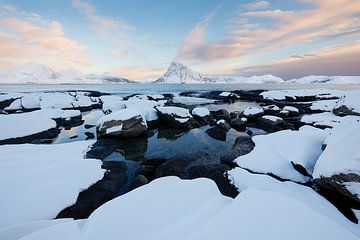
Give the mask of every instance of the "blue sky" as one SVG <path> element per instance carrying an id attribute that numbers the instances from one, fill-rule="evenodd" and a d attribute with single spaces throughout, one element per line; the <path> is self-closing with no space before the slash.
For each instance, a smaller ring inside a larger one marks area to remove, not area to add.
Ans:
<path id="1" fill-rule="evenodd" d="M 137 79 L 157 78 L 173 60 L 180 61 L 205 74 L 251 75 L 268 73 L 288 78 L 311 74 L 348 75 L 359 75 L 360 31 L 360 2 L 356 0 L 311 0 L 275 1 L 195 0 L 173 1 L 158 0 L 148 1 L 131 1 L 125 0 L 115 1 L 77 0 L 50 1 L 40 0 L 25 1 L 15 0 L 0 0 L 0 68 L 5 68 L 31 61 L 48 65 L 57 70 L 71 67 L 86 72 L 112 72 L 125 77 Z"/>

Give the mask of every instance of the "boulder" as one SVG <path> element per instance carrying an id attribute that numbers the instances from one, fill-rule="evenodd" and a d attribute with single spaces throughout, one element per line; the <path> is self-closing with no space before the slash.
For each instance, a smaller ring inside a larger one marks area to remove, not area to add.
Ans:
<path id="1" fill-rule="evenodd" d="M 224 120 L 229 122 L 231 119 L 230 113 L 226 110 L 224 109 L 220 109 L 222 110 L 213 111 L 212 114 L 215 118 L 217 120 L 224 119 Z"/>
<path id="2" fill-rule="evenodd" d="M 268 115 L 272 115 L 277 114 L 282 110 L 276 105 L 272 104 L 272 105 L 263 106 L 264 113 Z"/>
<path id="3" fill-rule="evenodd" d="M 299 109 L 293 106 L 284 106 L 282 110 L 282 111 L 287 112 L 288 112 L 288 116 L 291 117 L 299 116 L 300 112 Z"/>
<path id="4" fill-rule="evenodd" d="M 159 117 L 161 121 L 162 121 L 167 125 L 172 128 L 185 128 L 189 129 L 193 128 L 197 126 L 196 122 L 191 115 L 188 109 L 179 107 L 168 106 L 166 107 L 157 107 L 155 108 L 158 112 Z"/>
<path id="5" fill-rule="evenodd" d="M 122 138 L 127 138 L 136 137 L 146 133 L 147 127 L 146 121 L 140 112 L 135 109 L 128 108 L 130 109 L 123 109 L 109 114 L 99 119 L 96 125 L 96 128 L 98 136 L 108 136 Z"/>
<path id="6" fill-rule="evenodd" d="M 247 108 L 246 108 L 243 113 L 244 116 L 249 119 L 255 119 L 263 115 L 264 115 L 264 111 L 262 107 L 258 106 L 252 106 Z"/>
<path id="7" fill-rule="evenodd" d="M 277 131 L 283 129 L 284 124 L 284 120 L 280 117 L 269 115 L 264 115 L 257 120 L 257 127 L 258 127 L 267 131 Z"/>

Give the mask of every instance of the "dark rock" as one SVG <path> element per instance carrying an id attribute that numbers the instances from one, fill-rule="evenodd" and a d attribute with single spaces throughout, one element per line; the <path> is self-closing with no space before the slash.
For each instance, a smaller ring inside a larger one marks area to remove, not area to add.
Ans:
<path id="1" fill-rule="evenodd" d="M 266 115 L 262 117 L 257 120 L 257 127 L 267 131 L 269 132 L 278 131 L 284 129 L 285 123 L 283 119 L 279 117 Z"/>
<path id="2" fill-rule="evenodd" d="M 118 162 L 114 168 L 110 171 L 106 172 L 103 178 L 91 186 L 87 189 L 79 193 L 77 200 L 75 204 L 62 210 L 55 218 L 67 218 L 82 219 L 86 218 L 96 209 L 106 202 L 116 197 L 120 188 L 124 186 L 127 182 L 127 165 L 123 162 Z"/>
<path id="3" fill-rule="evenodd" d="M 235 186 L 230 183 L 227 176 L 227 172 L 229 169 L 229 167 L 225 165 L 221 164 L 200 164 L 202 165 L 193 166 L 187 170 L 187 175 L 183 177 L 186 179 L 193 179 L 203 177 L 209 178 L 213 180 L 216 184 L 223 195 L 228 196 L 234 198 L 238 195 L 238 192 Z"/>
<path id="4" fill-rule="evenodd" d="M 135 172 L 135 175 L 141 175 L 145 176 L 149 181 L 150 179 L 150 181 L 154 179 L 154 175 L 155 175 L 156 168 L 155 166 L 145 165 L 141 165 L 139 169 Z"/>
<path id="5" fill-rule="evenodd" d="M 339 106 L 335 108 L 334 108 L 333 112 L 335 115 L 342 116 L 353 115 L 360 116 L 360 113 L 355 111 L 354 110 L 349 108 L 345 105 L 340 105 L 342 106 Z"/>
<path id="6" fill-rule="evenodd" d="M 58 136 L 60 132 L 60 129 L 56 128 L 53 128 L 42 132 L 26 136 L 8 139 L 4 140 L 0 140 L 0 145 L 9 144 L 15 144 L 30 143 L 34 143 L 40 140 L 44 142 L 50 142 Z"/>
<path id="7" fill-rule="evenodd" d="M 95 125 L 90 124 L 86 124 L 84 125 L 85 129 L 89 129 L 95 127 Z"/>
<path id="8" fill-rule="evenodd" d="M 162 164 L 167 161 L 167 159 L 161 158 L 153 158 L 151 159 L 147 159 L 142 162 L 141 165 L 153 166 L 156 167 Z"/>
<path id="9" fill-rule="evenodd" d="M 211 137 L 217 140 L 224 141 L 226 141 L 226 136 L 228 129 L 223 128 L 218 126 L 216 126 L 211 128 L 207 130 L 206 129 L 206 133 Z"/>
<path id="10" fill-rule="evenodd" d="M 270 105 L 262 106 L 264 110 L 266 116 L 267 115 L 275 115 L 280 114 L 278 113 L 282 110 L 276 105 L 272 104 Z"/>
<path id="11" fill-rule="evenodd" d="M 145 176 L 141 175 L 137 175 L 134 179 L 133 181 L 130 185 L 128 191 L 130 191 L 146 184 L 150 182 L 148 180 Z"/>
<path id="12" fill-rule="evenodd" d="M 246 119 L 240 118 L 234 118 L 236 119 L 231 119 L 230 124 L 230 126 L 234 129 L 238 131 L 245 131 L 246 129 L 246 122 L 248 121 L 243 121 Z"/>
<path id="13" fill-rule="evenodd" d="M 177 107 L 158 107 L 154 109 L 156 109 L 158 113 L 159 119 L 162 122 L 166 125 L 172 128 L 189 129 L 191 129 L 199 126 L 199 124 L 193 119 L 188 110 L 188 109 Z M 184 112 L 188 112 L 187 117 L 180 113 L 186 113 Z"/>
<path id="14" fill-rule="evenodd" d="M 95 138 L 95 135 L 91 132 L 86 132 L 84 133 L 86 136 L 86 140 L 93 139 Z"/>
<path id="15" fill-rule="evenodd" d="M 212 111 L 211 113 L 214 117 L 216 120 L 220 120 L 223 119 L 228 122 L 230 122 L 231 118 L 230 114 L 227 110 L 223 109 L 216 111 Z"/>
<path id="16" fill-rule="evenodd" d="M 140 113 L 137 115 L 135 115 L 123 120 L 112 119 L 107 121 L 105 121 L 101 124 L 96 125 L 96 130 L 99 137 L 104 136 L 120 138 L 132 138 L 140 136 L 146 134 L 147 130 L 147 125 L 145 120 Z M 118 127 L 118 129 L 116 130 L 109 131 L 109 129 L 114 128 L 115 128 Z M 128 110 L 124 109 L 124 112 Z"/>
<path id="17" fill-rule="evenodd" d="M 221 156 L 221 161 L 224 165 L 225 164 L 231 168 L 237 167 L 237 164 L 233 161 L 238 157 L 247 154 L 253 150 L 255 146 L 254 142 L 251 140 L 250 136 L 247 137 L 241 136 L 237 138 L 235 143 L 231 151 Z"/>

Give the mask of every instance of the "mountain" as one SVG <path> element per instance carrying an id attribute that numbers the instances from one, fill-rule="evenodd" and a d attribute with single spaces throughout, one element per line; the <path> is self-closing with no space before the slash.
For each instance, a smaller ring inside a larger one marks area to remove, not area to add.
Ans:
<path id="1" fill-rule="evenodd" d="M 205 76 L 180 63 L 176 62 L 172 62 L 167 70 L 163 76 L 152 82 L 155 83 L 175 83 L 179 84 L 180 83 L 184 84 L 213 83 L 246 83 L 250 84 L 257 83 L 281 83 L 285 81 L 278 77 L 270 75 L 257 76 L 247 77 L 220 76 Z"/>
<path id="2" fill-rule="evenodd" d="M 333 76 L 315 75 L 311 75 L 305 77 L 294 79 L 293 79 L 286 81 L 290 83 L 303 84 L 359 84 L 360 82 L 360 76 Z"/>
<path id="3" fill-rule="evenodd" d="M 21 84 L 25 83 L 40 84 L 61 84 L 68 83 L 72 84 L 91 83 L 137 83 L 134 81 L 116 76 L 110 73 L 96 74 L 90 74 L 86 75 L 80 72 L 75 69 L 69 69 L 56 72 L 48 66 L 31 62 L 26 64 L 14 67 L 6 70 L 0 71 L 0 83 Z"/>
<path id="4" fill-rule="evenodd" d="M 152 82 L 155 83 L 172 83 L 174 84 L 179 83 L 183 84 L 188 83 L 196 84 L 197 83 L 212 83 L 212 79 L 209 78 L 204 76 L 188 67 L 180 63 L 176 62 L 172 62 L 165 73 L 159 78 L 156 80 Z"/>

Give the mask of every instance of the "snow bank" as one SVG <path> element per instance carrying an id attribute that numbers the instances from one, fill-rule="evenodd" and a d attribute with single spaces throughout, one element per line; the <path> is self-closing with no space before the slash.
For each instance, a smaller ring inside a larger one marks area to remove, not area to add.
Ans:
<path id="1" fill-rule="evenodd" d="M 360 77 L 358 76 L 333 76 L 315 75 L 311 75 L 305 77 L 292 79 L 288 81 L 289 83 L 304 84 L 359 84 L 360 82 Z"/>
<path id="2" fill-rule="evenodd" d="M 332 129 L 329 136 L 325 140 L 326 148 L 319 158 L 315 166 L 313 174 L 314 178 L 327 177 L 341 173 L 345 174 L 354 173 L 360 176 L 360 163 L 359 165 L 360 157 L 360 123 L 356 123 L 352 124 L 341 124 L 337 126 Z"/>
<path id="3" fill-rule="evenodd" d="M 282 240 L 293 239 L 297 240 L 309 238 L 309 231 L 312 239 L 359 239 L 351 230 L 351 225 L 328 203 L 318 195 L 313 195 L 305 190 L 299 193 L 306 193 L 310 201 L 315 201 L 314 205 L 308 206 L 305 200 L 298 200 L 285 192 L 249 188 L 241 193 L 234 200 L 220 195 L 214 183 L 208 179 L 181 180 L 175 177 L 165 177 L 155 180 L 151 183 L 119 197 L 103 205 L 90 215 L 84 224 L 78 224 L 74 221 L 69 221 L 51 226 L 27 236 L 23 240 L 38 239 L 82 239 L 86 240 L 97 239 L 116 239 L 120 237 L 128 240 L 157 239 L 189 240 L 236 239 L 240 238 L 249 239 L 275 239 Z M 147 203 L 143 204 L 145 198 Z"/>
<path id="4" fill-rule="evenodd" d="M 297 131 L 285 130 L 266 135 L 260 135 L 252 138 L 255 144 L 254 150 L 248 154 L 239 157 L 235 160 L 239 166 L 258 173 L 271 173 L 281 178 L 303 183 L 308 181 L 309 177 L 303 175 L 294 168 L 293 164 L 301 165 L 310 174 L 311 174 L 316 161 L 322 152 L 321 147 L 326 136 L 325 131 L 308 126 L 304 126 Z"/>
<path id="5" fill-rule="evenodd" d="M 360 90 L 355 90 L 351 91 L 348 91 L 339 101 L 336 107 L 335 108 L 341 107 L 342 106 L 346 106 L 349 110 L 358 114 L 360 114 Z"/>
<path id="6" fill-rule="evenodd" d="M 76 110 L 46 109 L 48 110 L 39 110 L 31 112 L 15 114 L 4 115 L 0 115 L 0 140 L 4 140 L 32 135 L 38 133 L 43 132 L 56 127 L 56 122 L 52 119 L 67 119 L 73 117 L 81 116 L 80 111 Z"/>
<path id="7" fill-rule="evenodd" d="M 324 126 L 333 127 L 340 124 L 351 124 L 360 122 L 360 117 L 358 116 L 347 116 L 341 117 L 337 116 L 330 112 L 322 112 L 324 113 L 319 113 L 306 115 L 302 116 L 301 121 L 308 124 L 314 124 L 314 126 Z"/>
<path id="8" fill-rule="evenodd" d="M 85 189 L 103 177 L 104 171 L 101 167 L 101 162 L 93 159 L 84 159 L 84 153 L 94 141 L 82 141 L 65 144 L 47 145 L 35 145 L 29 144 L 0 146 L 0 191 L 2 195 L 0 199 L 0 228 L 19 223 L 30 221 L 52 219 L 63 209 L 75 203 L 79 192 Z"/>
<path id="9" fill-rule="evenodd" d="M 317 96 L 323 98 L 323 99 L 335 97 L 339 97 L 343 96 L 345 91 L 340 90 L 326 89 L 299 89 L 297 90 L 272 90 L 263 92 L 259 95 L 261 95 L 266 99 L 285 100 L 286 98 L 290 98 L 295 99 L 298 97 L 302 97 Z"/>

